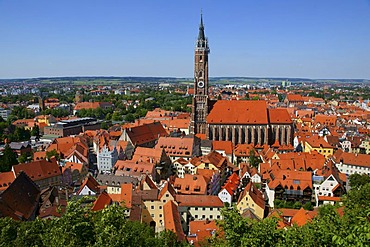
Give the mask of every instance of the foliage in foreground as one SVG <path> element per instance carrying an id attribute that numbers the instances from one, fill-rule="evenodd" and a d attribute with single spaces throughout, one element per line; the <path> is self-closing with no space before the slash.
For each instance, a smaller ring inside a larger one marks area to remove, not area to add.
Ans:
<path id="1" fill-rule="evenodd" d="M 282 229 L 277 229 L 278 218 L 267 218 L 259 222 L 243 219 L 235 208 L 224 208 L 222 212 L 224 220 L 219 222 L 219 226 L 225 233 L 215 237 L 208 242 L 207 246 L 279 246 L 370 246 L 370 180 L 363 176 L 354 176 L 352 179 L 352 187 L 344 201 L 344 215 L 340 216 L 338 212 L 343 209 L 338 210 L 338 206 L 325 205 L 319 208 L 318 216 L 308 223 L 300 227 L 296 225 Z"/>
<path id="2" fill-rule="evenodd" d="M 29 222 L 20 222 L 7 218 L 0 219 L 0 246 L 111 246 L 126 246 L 130 247 L 143 246 L 186 246 L 186 243 L 177 242 L 176 235 L 172 232 L 166 231 L 156 235 L 151 227 L 141 223 L 127 220 L 122 207 L 115 205 L 106 208 L 98 212 L 92 212 L 89 207 L 82 205 L 82 201 L 73 201 L 69 203 L 66 213 L 62 217 L 49 220 L 43 220 L 39 219 Z"/>
<path id="3" fill-rule="evenodd" d="M 351 180 L 352 187 L 344 201 L 344 216 L 339 216 L 338 207 L 329 205 L 320 207 L 317 217 L 302 227 L 294 226 L 282 229 L 277 229 L 278 219 L 274 218 L 267 218 L 259 222 L 242 218 L 235 207 L 225 207 L 222 211 L 224 220 L 217 222 L 224 233 L 203 242 L 201 246 L 230 246 L 234 247 L 239 246 L 290 246 L 370 246 L 370 180 L 365 177 L 354 176 Z M 59 219 L 43 220 L 37 219 L 31 222 L 19 222 L 6 218 L 0 219 L 0 246 L 188 246 L 183 242 L 177 242 L 174 232 L 166 231 L 156 235 L 150 227 L 142 223 L 128 221 L 125 216 L 123 207 L 113 205 L 98 212 L 92 212 L 89 207 L 83 206 L 82 201 L 71 201 L 68 206 L 66 213 Z"/>

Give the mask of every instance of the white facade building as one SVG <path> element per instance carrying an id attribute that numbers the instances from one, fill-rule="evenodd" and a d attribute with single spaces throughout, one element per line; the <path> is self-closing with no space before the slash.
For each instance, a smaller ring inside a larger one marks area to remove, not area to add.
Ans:
<path id="1" fill-rule="evenodd" d="M 97 162 L 98 170 L 101 172 L 111 172 L 114 166 L 118 159 L 118 151 L 117 153 L 116 147 L 110 148 L 108 148 L 105 144 L 97 154 Z"/>

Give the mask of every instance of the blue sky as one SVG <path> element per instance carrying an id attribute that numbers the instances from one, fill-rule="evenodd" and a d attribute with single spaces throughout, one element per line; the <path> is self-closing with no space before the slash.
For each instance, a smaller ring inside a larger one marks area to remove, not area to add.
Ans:
<path id="1" fill-rule="evenodd" d="M 210 76 L 287 77 L 322 78 L 361 78 L 370 79 L 370 0 L 312 0 L 308 1 L 286 0 L 233 0 L 229 1 L 205 0 L 137 0 L 133 1 L 119 0 L 31 0 L 0 0 L 0 78 L 40 77 L 45 76 L 160 76 L 193 77 L 193 52 L 198 30 L 201 7 L 203 11 L 206 35 L 209 39 L 211 51 L 210 58 Z"/>

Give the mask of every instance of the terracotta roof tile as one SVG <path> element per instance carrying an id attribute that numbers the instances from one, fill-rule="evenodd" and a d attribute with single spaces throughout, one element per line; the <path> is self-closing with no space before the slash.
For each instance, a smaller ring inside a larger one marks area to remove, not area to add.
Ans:
<path id="1" fill-rule="evenodd" d="M 222 100 L 218 100 L 214 105 L 207 117 L 207 123 L 212 124 L 246 124 L 268 124 L 268 118 L 266 101 L 247 101 L 243 100 L 237 101 Z"/>
<path id="2" fill-rule="evenodd" d="M 293 123 L 291 118 L 290 115 L 286 109 L 268 109 L 269 119 L 270 123 L 273 124 L 291 124 Z"/>
<path id="3" fill-rule="evenodd" d="M 13 166 L 14 173 L 18 176 L 18 174 L 22 171 L 26 173 L 33 181 L 37 181 L 40 180 L 57 176 L 61 176 L 61 170 L 55 158 L 53 158 L 49 161 L 45 160 L 34 161 L 29 163 L 20 164 Z"/>
<path id="4" fill-rule="evenodd" d="M 103 209 L 107 206 L 111 204 L 112 203 L 112 199 L 108 194 L 107 192 L 103 191 L 94 202 L 92 209 L 92 211 L 99 211 Z"/>
<path id="5" fill-rule="evenodd" d="M 3 191 L 9 187 L 10 185 L 15 179 L 14 173 L 11 171 L 7 172 L 4 172 L 0 173 L 0 192 Z"/>
<path id="6" fill-rule="evenodd" d="M 179 211 L 177 206 L 172 200 L 170 201 L 169 201 L 163 206 L 164 222 L 165 229 L 168 230 L 173 231 L 177 236 L 178 241 L 182 241 L 185 240 L 185 235 L 182 229 L 181 221 Z"/>
<path id="7" fill-rule="evenodd" d="M 177 200 L 179 206 L 182 207 L 219 207 L 219 208 L 223 207 L 223 203 L 218 196 L 208 195 L 176 195 L 176 202 Z"/>

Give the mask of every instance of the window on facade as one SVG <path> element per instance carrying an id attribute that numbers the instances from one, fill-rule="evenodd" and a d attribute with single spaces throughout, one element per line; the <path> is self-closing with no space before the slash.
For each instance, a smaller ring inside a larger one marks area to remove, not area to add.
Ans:
<path id="1" fill-rule="evenodd" d="M 154 208 L 153 204 L 151 207 L 152 211 Z"/>
<path id="2" fill-rule="evenodd" d="M 202 215 L 202 218 L 205 219 L 205 215 Z"/>
<path id="3" fill-rule="evenodd" d="M 159 214 L 159 217 L 162 217 L 162 214 Z"/>

